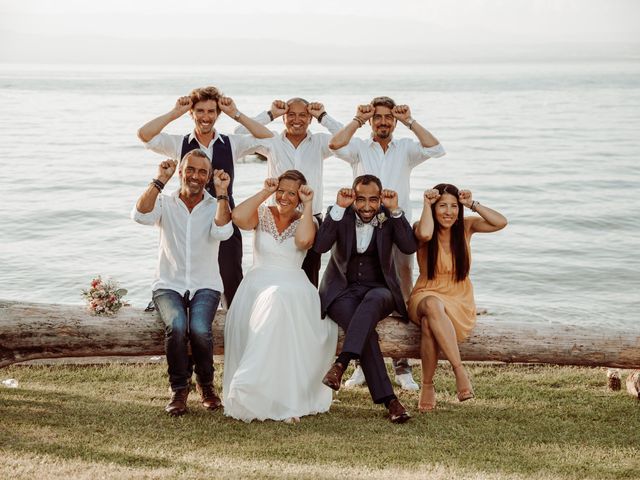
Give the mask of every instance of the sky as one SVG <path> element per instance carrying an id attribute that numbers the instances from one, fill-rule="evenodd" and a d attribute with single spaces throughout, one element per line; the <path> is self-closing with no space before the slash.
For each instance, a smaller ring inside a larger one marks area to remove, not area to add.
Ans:
<path id="1" fill-rule="evenodd" d="M 640 58 L 640 1 L 628 0 L 330 0 L 319 2 L 299 1 L 182 0 L 111 0 L 96 2 L 76 0 L 0 0 L 0 63 L 92 63 L 157 64 L 206 62 L 202 52 L 211 49 L 219 63 L 374 63 L 427 63 L 431 61 L 536 58 Z"/>

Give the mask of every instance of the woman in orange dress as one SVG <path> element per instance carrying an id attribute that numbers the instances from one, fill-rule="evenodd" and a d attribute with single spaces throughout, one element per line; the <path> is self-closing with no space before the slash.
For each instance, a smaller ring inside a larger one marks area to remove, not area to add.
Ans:
<path id="1" fill-rule="evenodd" d="M 457 397 L 460 402 L 474 398 L 472 386 L 461 360 L 458 345 L 468 337 L 476 322 L 476 309 L 473 294 L 473 288 L 469 276 L 471 260 L 469 242 L 473 233 L 486 233 L 498 231 L 507 225 L 507 220 L 504 216 L 472 199 L 472 193 L 468 190 L 459 190 L 451 184 L 440 184 L 424 193 L 423 211 L 420 219 L 413 228 L 420 245 L 417 253 L 420 275 L 408 301 L 409 318 L 421 328 L 422 387 L 418 407 L 421 412 L 433 410 L 436 404 L 436 399 L 433 379 L 437 365 L 438 351 L 442 351 L 451 364 L 456 378 Z M 479 214 L 464 218 L 464 206 Z"/>

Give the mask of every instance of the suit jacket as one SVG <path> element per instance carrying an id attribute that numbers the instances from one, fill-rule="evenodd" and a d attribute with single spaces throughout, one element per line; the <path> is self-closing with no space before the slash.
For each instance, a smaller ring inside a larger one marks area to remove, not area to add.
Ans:
<path id="1" fill-rule="evenodd" d="M 324 221 L 318 230 L 313 248 L 317 253 L 324 253 L 331 249 L 332 253 L 319 288 L 323 319 L 326 314 L 328 307 L 348 285 L 347 275 L 347 268 L 353 252 L 353 245 L 356 240 L 355 211 L 351 206 L 345 210 L 343 218 L 338 222 L 334 221 L 331 217 L 329 208 Z M 375 239 L 377 246 L 378 256 L 386 284 L 393 296 L 397 312 L 401 315 L 404 322 L 408 321 L 406 306 L 401 291 L 392 256 L 392 245 L 395 244 L 402 253 L 409 254 L 415 253 L 417 249 L 417 244 L 412 228 L 403 214 L 400 218 L 392 218 L 388 209 L 382 206 L 381 210 L 386 216 L 386 220 L 379 226 Z"/>

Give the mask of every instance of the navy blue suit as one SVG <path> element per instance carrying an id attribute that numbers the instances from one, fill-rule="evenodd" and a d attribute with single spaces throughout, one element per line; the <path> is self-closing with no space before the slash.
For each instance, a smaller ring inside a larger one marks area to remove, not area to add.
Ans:
<path id="1" fill-rule="evenodd" d="M 375 330 L 376 324 L 395 310 L 402 316 L 403 321 L 408 321 L 406 307 L 399 285 L 392 254 L 392 244 L 405 254 L 415 253 L 417 246 L 412 229 L 405 217 L 392 218 L 388 209 L 381 207 L 387 219 L 376 227 L 369 246 L 365 252 L 358 253 L 356 249 L 356 215 L 353 207 L 348 207 L 340 221 L 334 221 L 328 213 L 316 236 L 314 250 L 321 254 L 331 249 L 331 256 L 320 285 L 321 308 L 323 317 L 328 314 L 346 332 L 342 351 L 352 353 L 359 357 L 373 401 L 378 404 L 394 393 L 386 369 Z"/>

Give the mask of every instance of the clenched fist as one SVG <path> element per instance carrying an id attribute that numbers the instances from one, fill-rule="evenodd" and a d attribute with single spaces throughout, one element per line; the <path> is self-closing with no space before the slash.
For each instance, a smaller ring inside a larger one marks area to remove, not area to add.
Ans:
<path id="1" fill-rule="evenodd" d="M 285 101 L 281 100 L 274 100 L 271 106 L 270 111 L 274 119 L 281 116 L 285 114 L 287 110 L 287 105 Z"/>
<path id="2" fill-rule="evenodd" d="M 272 194 L 277 190 L 279 183 L 277 178 L 266 178 L 264 182 L 263 190 L 271 195 Z"/>
<path id="3" fill-rule="evenodd" d="M 391 210 L 398 208 L 398 197 L 396 192 L 392 190 L 388 189 L 383 189 L 381 195 L 382 204 L 388 209 Z"/>
<path id="4" fill-rule="evenodd" d="M 459 190 L 459 194 L 458 196 L 460 203 L 464 206 L 468 208 L 471 208 L 473 201 L 472 196 L 472 192 L 469 190 Z"/>
<path id="5" fill-rule="evenodd" d="M 313 190 L 307 185 L 302 185 L 299 187 L 298 194 L 301 202 L 305 205 L 313 201 L 314 194 Z"/>
<path id="6" fill-rule="evenodd" d="M 230 183 L 230 176 L 223 170 L 214 169 L 213 174 L 213 179 L 216 196 L 221 195 L 226 195 L 228 191 L 228 187 Z"/>
<path id="7" fill-rule="evenodd" d="M 431 205 L 437 202 L 437 201 L 441 196 L 438 190 L 436 189 L 430 189 L 425 191 L 423 195 L 423 199 L 424 205 Z"/>
<path id="8" fill-rule="evenodd" d="M 192 104 L 191 98 L 188 96 L 183 96 L 178 98 L 173 109 L 177 117 L 181 116 L 191 110 Z"/>
<path id="9" fill-rule="evenodd" d="M 168 159 L 161 162 L 158 167 L 157 174 L 157 179 L 161 181 L 162 183 L 166 184 L 171 178 L 175 172 L 177 167 L 177 161 L 170 159 Z"/>
<path id="10" fill-rule="evenodd" d="M 307 106 L 307 110 L 311 115 L 317 119 L 324 111 L 325 113 L 325 109 L 323 104 L 319 102 L 312 102 Z"/>
<path id="11" fill-rule="evenodd" d="M 343 188 L 338 191 L 336 202 L 337 205 L 343 208 L 347 208 L 354 203 L 356 195 L 354 190 L 350 188 Z"/>

